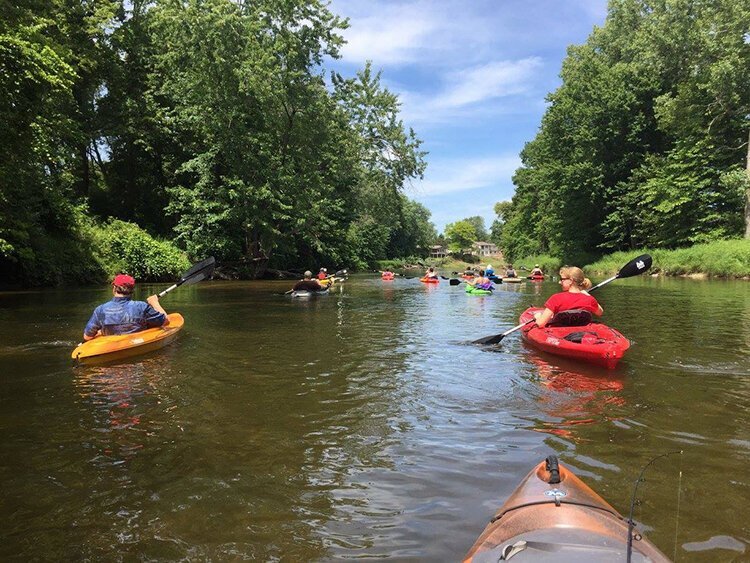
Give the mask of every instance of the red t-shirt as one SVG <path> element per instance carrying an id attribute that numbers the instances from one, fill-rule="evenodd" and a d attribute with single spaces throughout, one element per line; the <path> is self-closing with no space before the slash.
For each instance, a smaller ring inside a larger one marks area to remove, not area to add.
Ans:
<path id="1" fill-rule="evenodd" d="M 595 315 L 598 310 L 598 302 L 590 295 L 582 293 L 573 293 L 565 291 L 552 295 L 544 305 L 556 314 L 562 311 L 566 311 L 576 309 L 581 309 L 589 311 Z"/>
<path id="2" fill-rule="evenodd" d="M 318 273 L 317 278 L 321 280 L 327 278 L 327 274 L 323 272 L 319 272 L 321 273 Z"/>

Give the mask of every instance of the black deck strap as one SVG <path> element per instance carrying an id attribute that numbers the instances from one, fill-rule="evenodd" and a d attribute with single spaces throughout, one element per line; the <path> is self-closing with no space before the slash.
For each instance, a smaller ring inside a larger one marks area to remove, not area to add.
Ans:
<path id="1" fill-rule="evenodd" d="M 604 342 L 604 339 L 600 338 L 598 334 L 592 331 L 580 331 L 576 332 L 573 332 L 562 338 L 575 343 L 582 343 L 583 338 L 587 335 L 593 335 L 596 339 L 596 343 Z"/>

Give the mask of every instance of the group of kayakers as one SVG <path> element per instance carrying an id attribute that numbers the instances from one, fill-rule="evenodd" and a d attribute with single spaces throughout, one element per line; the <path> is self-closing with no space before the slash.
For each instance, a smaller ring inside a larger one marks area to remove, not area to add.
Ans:
<path id="1" fill-rule="evenodd" d="M 84 330 L 83 338 L 87 341 L 99 336 L 134 333 L 144 329 L 168 325 L 167 314 L 159 302 L 158 295 L 149 296 L 146 302 L 131 300 L 135 285 L 135 278 L 125 274 L 118 274 L 112 282 L 113 298 L 95 309 Z M 562 267 L 560 271 L 560 282 L 562 291 L 553 295 L 547 300 L 543 311 L 535 315 L 536 325 L 543 328 L 556 315 L 564 311 L 584 311 L 600 317 L 603 313 L 601 305 L 586 291 L 592 284 L 579 267 Z M 310 270 L 304 271 L 304 277 L 294 285 L 293 291 L 322 291 L 326 287 L 320 282 L 330 279 L 326 268 L 320 268 L 315 280 Z M 489 263 L 486 270 L 481 270 L 465 283 L 479 289 L 489 289 L 493 286 L 489 272 L 495 272 Z M 434 267 L 429 267 L 423 276 L 428 279 L 434 279 L 440 277 Z M 544 275 L 537 264 L 531 275 Z M 507 274 L 516 274 L 509 263 Z M 394 275 L 389 269 L 382 273 Z"/>

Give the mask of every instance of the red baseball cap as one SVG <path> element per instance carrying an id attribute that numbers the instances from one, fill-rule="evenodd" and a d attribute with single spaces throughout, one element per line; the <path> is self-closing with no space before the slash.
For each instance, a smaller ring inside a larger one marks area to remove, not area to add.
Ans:
<path id="1" fill-rule="evenodd" d="M 135 283 L 135 279 L 127 274 L 118 274 L 113 280 L 112 284 L 116 286 L 127 286 L 134 287 Z"/>

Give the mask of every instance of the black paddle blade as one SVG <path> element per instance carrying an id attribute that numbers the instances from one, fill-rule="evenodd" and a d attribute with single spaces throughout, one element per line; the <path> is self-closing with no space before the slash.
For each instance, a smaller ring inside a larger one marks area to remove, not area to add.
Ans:
<path id="1" fill-rule="evenodd" d="M 183 274 L 180 284 L 190 285 L 211 277 L 215 268 L 215 258 L 212 256 L 196 264 Z"/>
<path id="2" fill-rule="evenodd" d="M 501 334 L 493 335 L 478 339 L 472 342 L 472 344 L 485 345 L 489 345 L 496 344 L 502 341 L 505 336 L 505 333 Z"/>
<path id="3" fill-rule="evenodd" d="M 461 280 L 457 279 L 450 279 L 449 282 L 450 285 L 453 286 L 459 285 L 461 282 Z"/>
<path id="4" fill-rule="evenodd" d="M 652 257 L 648 254 L 643 254 L 632 260 L 619 271 L 617 275 L 618 278 L 626 278 L 641 274 L 649 269 L 652 264 Z"/>

